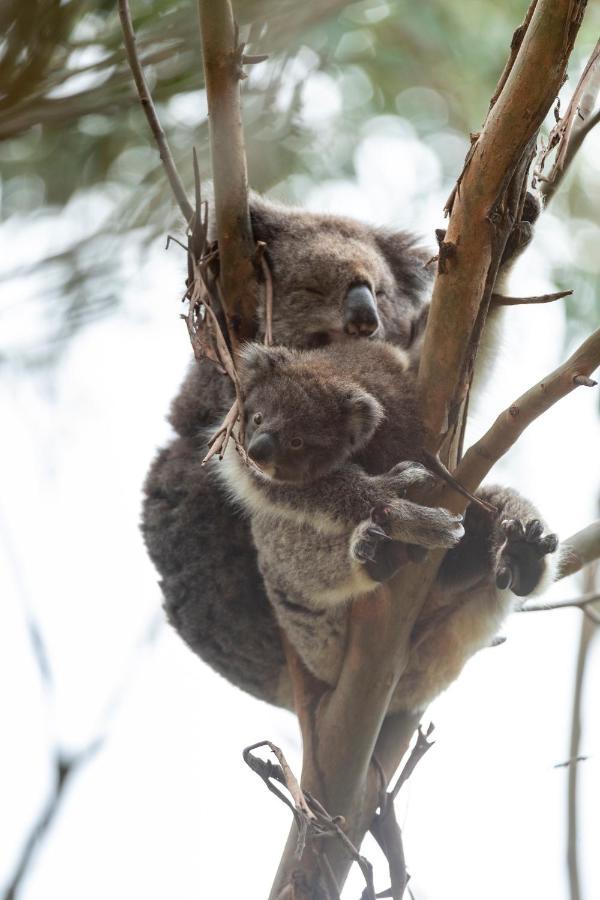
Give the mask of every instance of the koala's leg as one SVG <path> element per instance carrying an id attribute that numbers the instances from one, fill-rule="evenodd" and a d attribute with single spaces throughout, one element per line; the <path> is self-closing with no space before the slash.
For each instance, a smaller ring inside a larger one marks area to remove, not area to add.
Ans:
<path id="1" fill-rule="evenodd" d="M 439 578 L 444 585 L 469 587 L 484 578 L 491 581 L 500 589 L 510 588 L 517 596 L 525 596 L 545 587 L 553 571 L 554 553 L 559 545 L 556 535 L 547 532 L 540 514 L 532 503 L 512 489 L 496 486 L 486 486 L 477 493 L 496 508 L 495 514 L 470 504 L 465 515 L 465 537 L 460 545 L 447 554 L 440 569 Z"/>
<path id="2" fill-rule="evenodd" d="M 514 593 L 524 595 L 540 589 L 549 581 L 553 571 L 552 556 L 558 545 L 556 536 L 547 532 L 536 507 L 512 489 L 486 486 L 478 494 L 498 509 L 494 514 L 471 504 L 465 517 L 465 536 L 458 546 L 447 553 L 436 582 L 414 628 L 409 666 L 399 682 L 392 709 L 422 709 L 458 676 L 467 660 L 477 651 L 489 645 L 514 605 Z"/>
<path id="3" fill-rule="evenodd" d="M 291 693 L 279 630 L 260 577 L 248 522 L 231 507 L 218 482 L 200 463 L 204 451 L 197 440 L 179 437 L 159 453 L 147 475 L 141 527 L 149 554 L 160 575 L 167 617 L 182 639 L 210 666 L 234 684 L 259 698 L 275 704 L 291 706 Z"/>

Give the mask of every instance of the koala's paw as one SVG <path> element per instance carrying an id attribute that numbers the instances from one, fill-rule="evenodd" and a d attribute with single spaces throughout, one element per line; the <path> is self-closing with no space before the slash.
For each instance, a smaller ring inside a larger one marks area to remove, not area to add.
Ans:
<path id="1" fill-rule="evenodd" d="M 428 487 L 436 483 L 436 476 L 422 464 L 418 462 L 408 461 L 403 461 L 395 466 L 386 473 L 379 477 L 382 481 L 385 492 L 391 496 L 396 495 L 402 497 L 408 488 L 416 486 L 424 486 Z"/>
<path id="2" fill-rule="evenodd" d="M 524 204 L 521 220 L 515 224 L 510 233 L 504 250 L 502 262 L 506 263 L 520 255 L 532 240 L 534 233 L 534 225 L 540 213 L 540 204 L 536 197 L 530 192 L 528 192 Z"/>
<path id="3" fill-rule="evenodd" d="M 543 576 L 546 566 L 546 557 L 557 549 L 558 539 L 555 534 L 544 532 L 544 527 L 540 519 L 532 519 L 525 522 L 518 519 L 506 519 L 500 524 L 506 540 L 500 550 L 496 572 L 496 584 L 499 589 L 509 589 L 518 596 L 525 596 L 533 592 Z"/>
<path id="4" fill-rule="evenodd" d="M 463 517 L 454 515 L 442 508 L 426 507 L 406 501 L 394 503 L 376 505 L 371 512 L 371 519 L 396 541 L 400 541 L 423 548 L 452 548 L 464 537 Z"/>
<path id="5" fill-rule="evenodd" d="M 388 580 L 407 562 L 422 558 L 426 551 L 394 541 L 387 535 L 383 528 L 369 519 L 361 523 L 355 530 L 351 539 L 350 554 L 355 561 L 365 566 L 367 573 L 372 580 L 380 583 Z"/>
<path id="6" fill-rule="evenodd" d="M 350 545 L 350 554 L 352 559 L 361 564 L 365 564 L 375 560 L 379 548 L 383 543 L 387 543 L 392 540 L 382 527 L 371 519 L 367 519 L 359 524 L 355 529 L 352 535 Z"/>

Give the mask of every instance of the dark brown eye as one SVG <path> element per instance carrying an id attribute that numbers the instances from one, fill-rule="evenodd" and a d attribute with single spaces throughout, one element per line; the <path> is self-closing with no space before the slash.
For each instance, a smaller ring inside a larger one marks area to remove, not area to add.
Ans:
<path id="1" fill-rule="evenodd" d="M 290 444 L 291 449 L 296 450 L 297 450 L 301 449 L 303 445 L 303 440 L 299 437 L 295 437 L 291 439 Z"/>
<path id="2" fill-rule="evenodd" d="M 254 414 L 253 419 L 254 424 L 259 425 L 261 424 L 262 420 L 262 414 L 258 412 Z"/>

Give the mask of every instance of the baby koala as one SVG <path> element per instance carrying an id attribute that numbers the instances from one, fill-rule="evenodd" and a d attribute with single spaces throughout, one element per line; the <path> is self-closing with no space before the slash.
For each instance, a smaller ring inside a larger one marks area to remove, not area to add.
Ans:
<path id="1" fill-rule="evenodd" d="M 368 592 L 392 576 L 400 564 L 419 555 L 417 548 L 454 547 L 464 534 L 462 518 L 442 509 L 419 505 L 404 498 L 408 487 L 431 483 L 434 477 L 418 459 L 421 452 L 421 427 L 414 409 L 414 379 L 407 371 L 406 355 L 396 348 L 381 342 L 362 348 L 357 345 L 302 352 L 253 344 L 245 348 L 239 372 L 244 394 L 246 446 L 252 467 L 245 466 L 236 453 L 227 452 L 222 471 L 231 494 L 250 512 L 262 573 L 268 581 L 274 568 L 280 581 L 285 571 L 296 596 L 300 590 L 309 606 L 329 606 Z"/>
<path id="2" fill-rule="evenodd" d="M 437 546 L 449 550 L 417 624 L 408 668 L 399 682 L 391 709 L 422 709 L 459 674 L 467 658 L 490 642 L 514 603 L 513 593 L 525 596 L 540 587 L 550 571 L 547 559 L 557 548 L 557 536 L 547 533 L 533 505 L 510 488 L 488 487 L 479 492 L 490 508 L 470 504 L 464 520 L 440 508 L 426 507 L 406 499 L 405 492 L 412 485 L 428 485 L 434 478 L 421 461 L 423 431 L 416 404 L 415 377 L 403 352 L 383 342 L 364 341 L 302 352 L 251 344 L 244 349 L 239 369 L 244 398 L 246 449 L 252 465 L 246 465 L 231 444 L 217 470 L 232 497 L 249 513 L 261 574 L 280 625 L 314 676 L 331 685 L 337 683 L 346 641 L 349 599 L 369 592 L 393 575 L 399 566 Z"/>

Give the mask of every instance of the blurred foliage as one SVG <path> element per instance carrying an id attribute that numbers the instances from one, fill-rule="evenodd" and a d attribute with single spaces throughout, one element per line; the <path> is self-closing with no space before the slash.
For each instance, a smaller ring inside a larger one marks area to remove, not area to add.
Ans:
<path id="1" fill-rule="evenodd" d="M 44 361 L 54 358 L 64 340 L 91 318 L 103 314 L 119 300 L 122 248 L 182 227 L 134 91 L 124 54 L 115 0 L 4 0 L 0 11 L 0 129 L 1 207 L 5 228 L 46 222 L 51 229 L 59 211 L 82 225 L 56 248 L 35 240 L 35 226 L 28 257 L 32 268 L 44 267 L 44 296 L 54 323 L 53 342 L 38 358 Z M 238 0 L 233 6 L 252 53 L 269 52 L 269 61 L 253 68 L 243 88 L 250 181 L 260 192 L 284 183 L 288 199 L 301 200 L 308 185 L 353 176 L 356 141 L 374 117 L 391 114 L 409 121 L 419 138 L 434 148 L 447 178 L 456 178 L 459 161 L 445 147 L 466 145 L 467 134 L 480 126 L 505 59 L 513 30 L 522 20 L 527 0 L 461 0 L 435 0 L 417 5 L 409 0 L 365 0 L 350 4 L 341 0 Z M 206 115 L 195 3 L 166 0 L 131 0 L 139 50 L 163 124 L 185 183 L 192 186 L 191 147 L 197 146 L 204 176 L 209 174 Z M 577 172 L 560 196 L 561 210 L 588 224 L 588 241 L 598 240 L 598 210 Z M 600 28 L 600 9 L 589 8 L 573 60 L 575 77 Z M 577 274 L 588 289 L 595 271 Z M 573 286 L 572 271 L 563 276 Z"/>

